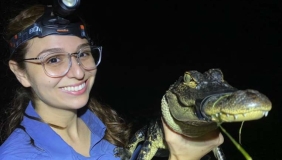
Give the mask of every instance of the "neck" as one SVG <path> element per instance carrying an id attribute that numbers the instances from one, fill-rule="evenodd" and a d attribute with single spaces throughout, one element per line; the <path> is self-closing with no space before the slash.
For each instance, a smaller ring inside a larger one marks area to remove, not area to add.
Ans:
<path id="1" fill-rule="evenodd" d="M 40 103 L 41 104 L 36 104 L 36 108 L 35 109 L 36 111 L 40 116 L 43 121 L 48 124 L 54 129 L 59 129 L 68 131 L 69 130 L 77 130 L 78 128 L 78 122 L 77 111 L 76 109 L 70 110 L 72 109 L 66 109 L 62 108 L 54 107 L 44 104 Z"/>
<path id="2" fill-rule="evenodd" d="M 89 129 L 83 121 L 78 117 L 77 116 L 77 110 L 75 109 L 71 110 L 69 109 L 65 109 L 48 106 L 43 104 L 44 105 L 36 105 L 35 109 L 37 112 L 41 117 L 44 122 L 48 123 L 53 130 L 68 144 L 74 148 L 77 152 L 85 156 L 89 156 L 90 141 L 91 137 L 91 133 Z"/>

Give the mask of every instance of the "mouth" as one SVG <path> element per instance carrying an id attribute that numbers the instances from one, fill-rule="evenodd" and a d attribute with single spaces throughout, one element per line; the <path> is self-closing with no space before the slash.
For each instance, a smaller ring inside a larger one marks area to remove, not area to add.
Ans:
<path id="1" fill-rule="evenodd" d="M 82 83 L 77 85 L 62 87 L 61 89 L 64 91 L 71 92 L 75 92 L 83 90 L 86 86 L 86 82 L 84 82 Z"/>
<path id="2" fill-rule="evenodd" d="M 254 111 L 249 113 L 237 114 L 232 114 L 220 113 L 212 115 L 211 118 L 214 121 L 222 121 L 226 122 L 247 121 L 259 119 L 263 117 L 267 117 L 269 111 L 257 110 L 259 111 Z"/>

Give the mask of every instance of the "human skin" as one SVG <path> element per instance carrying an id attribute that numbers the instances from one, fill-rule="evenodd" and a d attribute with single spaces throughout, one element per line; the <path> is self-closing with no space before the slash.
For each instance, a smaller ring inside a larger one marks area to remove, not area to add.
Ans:
<path id="1" fill-rule="evenodd" d="M 208 134 L 202 137 L 196 138 L 192 138 L 186 137 L 172 131 L 166 124 L 162 119 L 165 135 L 165 139 L 167 143 L 168 147 L 170 151 L 169 160 L 199 160 L 208 153 L 214 148 L 222 144 L 224 140 L 223 136 L 222 135 L 219 131 L 215 131 Z"/>
<path id="2" fill-rule="evenodd" d="M 63 130 L 58 128 L 50 127 L 59 135 L 71 146 L 78 152 L 86 156 L 89 156 L 90 139 L 90 131 L 83 121 L 76 116 L 77 109 L 82 108 L 88 101 L 90 92 L 94 82 L 97 69 L 88 71 L 85 70 L 77 64 L 76 58 L 72 57 L 72 66 L 65 76 L 54 78 L 46 75 L 41 64 L 26 62 L 26 68 L 24 71 L 18 68 L 17 63 L 13 61 L 9 61 L 10 68 L 14 73 L 21 84 L 25 87 L 31 87 L 35 96 L 35 109 L 40 116 L 44 121 L 64 128 Z M 51 35 L 43 38 L 34 38 L 28 41 L 28 49 L 25 58 L 32 58 L 37 57 L 39 53 L 45 50 L 55 48 L 70 53 L 78 52 L 80 45 L 88 43 L 86 39 L 82 39 L 75 36 L 65 36 Z M 78 91 L 68 90 L 66 87 L 78 86 L 83 84 L 85 82 L 85 87 Z"/>
<path id="3" fill-rule="evenodd" d="M 92 86 L 93 86 L 96 73 L 97 70 L 86 71 L 81 67 L 79 66 L 74 57 L 72 57 L 72 66 L 67 74 L 64 76 L 56 78 L 50 77 L 46 75 L 41 64 L 26 63 L 26 71 L 22 72 L 18 78 L 22 85 L 26 87 L 31 87 L 37 97 L 35 102 L 36 110 L 41 113 L 41 109 L 45 110 L 47 108 L 51 110 L 53 109 L 60 110 L 76 110 L 82 107 L 87 103 Z M 78 47 L 82 44 L 87 43 L 87 40 L 83 39 L 73 36 L 60 36 L 52 35 L 42 38 L 35 38 L 30 40 L 28 50 L 24 58 L 32 58 L 37 57 L 39 53 L 47 49 L 58 48 L 64 51 L 69 53 L 73 53 L 78 51 Z M 69 91 L 63 89 L 64 87 L 73 86 L 77 86 L 82 83 L 86 83 L 86 87 L 85 91 L 81 92 Z"/>

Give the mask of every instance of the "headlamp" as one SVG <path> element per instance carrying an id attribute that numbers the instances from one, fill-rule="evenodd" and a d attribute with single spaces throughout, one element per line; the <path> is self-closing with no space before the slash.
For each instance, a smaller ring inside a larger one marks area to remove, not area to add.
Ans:
<path id="1" fill-rule="evenodd" d="M 54 0 L 54 10 L 55 14 L 56 14 L 61 17 L 65 17 L 71 14 L 77 9 L 80 4 L 80 1 L 78 0 Z"/>
<path id="2" fill-rule="evenodd" d="M 74 7 L 80 5 L 78 3 L 80 2 L 76 0 L 62 0 L 62 3 L 67 6 L 70 7 Z"/>
<path id="3" fill-rule="evenodd" d="M 50 35 L 71 35 L 90 40 L 85 30 L 84 25 L 78 17 L 74 15 L 70 15 L 78 8 L 80 0 L 54 0 L 54 5 L 52 6 L 47 5 L 43 14 L 39 19 L 37 19 L 35 23 L 28 27 L 11 38 L 10 43 L 10 51 L 12 55 L 16 49 L 23 43 L 35 37 L 41 38 Z"/>

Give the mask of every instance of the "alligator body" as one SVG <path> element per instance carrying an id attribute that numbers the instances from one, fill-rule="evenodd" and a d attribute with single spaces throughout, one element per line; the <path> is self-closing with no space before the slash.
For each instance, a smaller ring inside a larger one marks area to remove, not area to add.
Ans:
<path id="1" fill-rule="evenodd" d="M 164 95 L 161 101 L 161 105 L 162 117 L 165 122 L 171 129 L 180 134 L 189 137 L 200 137 L 218 128 L 218 124 L 229 122 L 240 122 L 244 121 L 257 120 L 267 115 L 272 106 L 270 100 L 263 94 L 253 89 L 240 90 L 231 86 L 224 80 L 223 75 L 220 69 L 211 69 L 203 73 L 194 70 L 185 72 L 175 83 L 171 85 Z M 155 121 L 139 130 L 131 140 L 130 143 L 126 149 L 119 149 L 118 154 L 123 160 L 129 159 L 136 147 L 138 143 L 142 142 L 143 144 L 137 159 L 140 160 L 149 160 L 156 156 L 167 155 L 167 150 L 160 121 Z"/>

